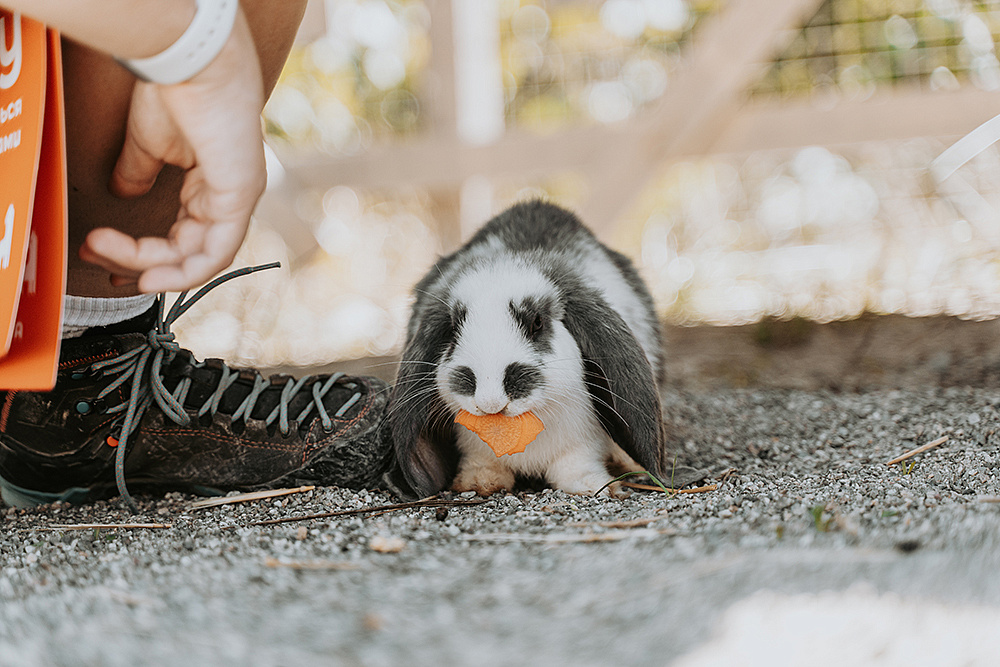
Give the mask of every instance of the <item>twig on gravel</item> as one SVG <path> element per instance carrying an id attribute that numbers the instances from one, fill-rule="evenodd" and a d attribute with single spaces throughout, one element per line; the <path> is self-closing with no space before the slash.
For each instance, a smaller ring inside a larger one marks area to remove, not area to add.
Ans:
<path id="1" fill-rule="evenodd" d="M 654 537 L 677 534 L 674 529 L 667 528 L 665 529 L 626 530 L 603 533 L 592 533 L 572 534 L 568 533 L 548 534 L 532 534 L 502 533 L 471 535 L 464 536 L 465 541 L 537 543 L 578 543 L 611 542 L 629 539 Z"/>
<path id="2" fill-rule="evenodd" d="M 232 504 L 288 495 L 310 491 L 316 488 L 312 485 L 307 485 L 294 488 L 286 488 L 246 493 L 237 495 L 224 497 L 210 498 L 193 502 L 188 507 L 189 510 L 194 510 L 229 504 Z"/>
<path id="3" fill-rule="evenodd" d="M 950 436 L 942 436 L 942 437 L 907 452 L 902 455 L 887 462 L 886 465 L 890 466 L 901 462 L 916 455 L 929 450 L 942 444 L 948 440 Z"/>
<path id="4" fill-rule="evenodd" d="M 432 496 L 421 500 L 363 508 L 347 510 L 343 510 L 261 521 L 248 524 L 252 526 L 277 524 L 298 521 L 342 516 L 366 514 L 375 512 L 382 513 L 399 510 L 423 507 L 449 507 L 478 505 L 488 501 L 484 499 L 446 499 L 436 496 Z"/>
<path id="5" fill-rule="evenodd" d="M 306 560 L 286 561 L 277 559 L 273 557 L 266 557 L 264 565 L 270 568 L 287 568 L 300 571 L 305 570 L 319 571 L 324 570 L 355 570 L 360 569 L 359 564 L 346 562 L 323 560 Z"/>
<path id="6" fill-rule="evenodd" d="M 730 467 L 716 476 L 715 479 L 718 481 L 723 482 L 727 480 L 738 471 L 737 468 Z"/>
<path id="7" fill-rule="evenodd" d="M 713 484 L 689 489 L 682 489 L 666 488 L 666 493 L 702 493 L 717 490 L 718 485 Z M 623 482 L 622 485 L 629 488 L 652 491 L 664 491 L 660 487 L 653 485 L 640 484 L 636 483 Z"/>
<path id="8" fill-rule="evenodd" d="M 982 496 L 978 498 L 978 502 L 983 503 L 1000 503 L 1000 496 Z"/>
<path id="9" fill-rule="evenodd" d="M 34 530 L 89 530 L 93 529 L 97 530 L 112 529 L 152 529 L 171 528 L 173 524 L 149 523 L 125 523 L 123 524 L 52 524 L 48 526 L 35 528 Z"/>

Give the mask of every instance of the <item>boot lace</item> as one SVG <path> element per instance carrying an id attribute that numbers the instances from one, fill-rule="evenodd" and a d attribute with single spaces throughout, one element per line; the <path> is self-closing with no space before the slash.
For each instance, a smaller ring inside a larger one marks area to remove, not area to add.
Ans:
<path id="1" fill-rule="evenodd" d="M 164 414 L 178 425 L 188 425 L 192 419 L 183 406 L 193 380 L 184 376 L 171 392 L 163 382 L 162 370 L 181 350 L 169 326 L 211 290 L 229 280 L 280 265 L 276 262 L 231 271 L 208 283 L 189 298 L 184 291 L 164 317 L 164 295 L 159 296 L 159 315 L 156 326 L 139 346 L 114 358 L 95 363 L 90 367 L 105 376 L 117 375 L 116 379 L 97 395 L 98 401 L 129 382 L 128 400 L 105 410 L 110 414 L 123 413 L 115 456 L 115 478 L 119 493 L 131 510 L 137 513 L 138 507 L 127 488 L 124 473 L 124 466 L 127 443 L 148 407 L 155 401 Z M 276 421 L 283 436 L 290 434 L 289 403 L 311 381 L 311 400 L 293 420 L 302 425 L 315 409 L 326 432 L 333 430 L 333 421 L 323 401 L 330 389 L 338 383 L 350 389 L 356 388 L 356 384 L 345 380 L 345 373 L 335 373 L 322 382 L 309 375 L 293 381 L 289 378 L 282 387 L 278 403 L 264 420 L 268 427 Z M 224 393 L 241 374 L 222 363 L 217 387 L 197 410 L 197 416 L 216 414 Z M 257 374 L 254 378 L 254 386 L 230 417 L 234 421 L 248 419 L 262 393 L 271 386 L 271 381 Z M 362 397 L 361 392 L 355 392 L 332 416 L 339 418 Z M 192 366 L 200 367 L 205 365 L 192 359 Z"/>

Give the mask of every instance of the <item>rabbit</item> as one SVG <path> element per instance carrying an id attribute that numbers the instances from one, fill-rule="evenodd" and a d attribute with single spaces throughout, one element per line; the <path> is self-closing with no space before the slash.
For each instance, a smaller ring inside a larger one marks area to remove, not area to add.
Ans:
<path id="1" fill-rule="evenodd" d="M 551 487 L 575 494 L 594 494 L 613 480 L 606 465 L 662 476 L 664 453 L 659 387 L 662 376 L 661 332 L 652 297 L 629 259 L 601 244 L 573 213 L 550 203 L 536 200 L 517 204 L 493 218 L 456 252 L 440 259 L 414 289 L 414 302 L 387 420 L 399 464 L 413 491 L 423 498 L 450 486 L 455 491 L 474 491 L 483 496 L 513 488 L 516 478 L 543 478 Z M 522 452 L 498 457 L 476 434 L 453 421 L 459 409 L 478 415 L 499 413 L 513 417 L 530 410 L 543 422 L 544 429 Z"/>

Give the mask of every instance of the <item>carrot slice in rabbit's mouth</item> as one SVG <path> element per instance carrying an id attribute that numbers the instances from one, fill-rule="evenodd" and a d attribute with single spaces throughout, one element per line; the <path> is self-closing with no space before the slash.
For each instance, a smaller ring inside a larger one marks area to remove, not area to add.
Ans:
<path id="1" fill-rule="evenodd" d="M 522 452 L 537 436 L 544 428 L 541 420 L 530 411 L 515 417 L 511 417 L 499 414 L 477 416 L 461 409 L 454 420 L 474 432 L 493 450 L 497 457 Z"/>

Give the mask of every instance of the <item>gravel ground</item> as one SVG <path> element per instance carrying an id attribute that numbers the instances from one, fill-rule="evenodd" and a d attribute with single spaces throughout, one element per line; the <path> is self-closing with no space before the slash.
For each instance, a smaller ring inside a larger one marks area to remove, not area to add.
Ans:
<path id="1" fill-rule="evenodd" d="M 664 396 L 677 469 L 708 468 L 715 491 L 670 495 L 635 490 L 627 499 L 578 497 L 548 490 L 495 496 L 478 505 L 418 508 L 254 526 L 252 522 L 393 503 L 386 494 L 325 488 L 272 499 L 194 510 L 191 495 L 140 498 L 141 513 L 133 516 L 114 501 L 81 507 L 47 506 L 28 510 L 0 509 L 0 665 L 294 664 L 375 665 L 583 665 L 828 664 L 998 664 L 1000 632 L 1000 487 L 1000 389 L 926 386 L 853 392 L 773 388 L 669 390 Z M 54 524 L 159 522 L 170 527 L 68 530 Z M 885 466 L 890 458 L 945 435 L 948 441 L 902 465 Z"/>

